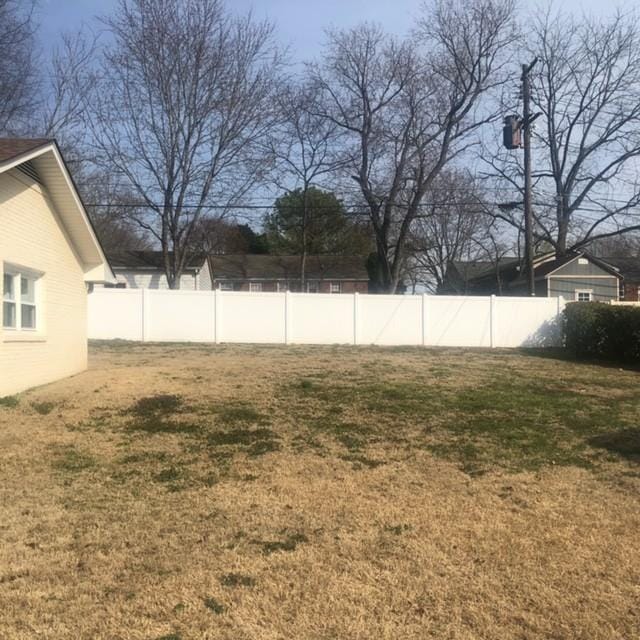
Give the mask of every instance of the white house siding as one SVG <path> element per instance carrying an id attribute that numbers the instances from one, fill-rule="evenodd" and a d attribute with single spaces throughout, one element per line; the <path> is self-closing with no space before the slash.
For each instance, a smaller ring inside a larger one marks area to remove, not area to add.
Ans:
<path id="1" fill-rule="evenodd" d="M 212 280 L 208 261 L 205 261 L 199 273 L 198 278 L 198 290 L 204 290 L 208 291 L 213 290 L 213 284 Z"/>
<path id="2" fill-rule="evenodd" d="M 52 205 L 40 185 L 20 172 L 13 170 L 0 175 L 0 284 L 6 263 L 38 271 L 43 274 L 39 282 L 39 326 L 37 332 L 22 332 L 0 329 L 0 397 L 83 371 L 87 365 L 87 313 L 86 290 L 81 263 L 76 255 Z"/>
<path id="3" fill-rule="evenodd" d="M 160 289 L 165 290 L 169 289 L 168 283 L 165 275 L 158 271 L 149 272 L 133 271 L 126 271 L 115 268 L 114 270 L 118 283 L 126 283 L 126 288 L 141 289 L 139 288 L 150 289 Z M 180 281 L 180 290 L 196 290 L 196 279 L 193 273 L 182 274 Z"/>

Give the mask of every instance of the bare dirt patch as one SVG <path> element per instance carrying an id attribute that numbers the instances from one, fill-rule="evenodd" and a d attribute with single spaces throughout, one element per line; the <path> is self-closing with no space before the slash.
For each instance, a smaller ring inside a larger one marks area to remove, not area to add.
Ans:
<path id="1" fill-rule="evenodd" d="M 543 638 L 626 639 L 640 637 L 638 610 L 640 575 L 639 447 L 640 404 L 638 372 L 572 363 L 519 352 L 364 348 L 93 344 L 89 372 L 0 402 L 0 638 L 100 639 L 425 638 Z"/>

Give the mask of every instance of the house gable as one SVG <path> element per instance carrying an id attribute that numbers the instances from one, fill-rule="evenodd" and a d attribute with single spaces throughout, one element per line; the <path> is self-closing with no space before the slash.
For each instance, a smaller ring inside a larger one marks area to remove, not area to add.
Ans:
<path id="1" fill-rule="evenodd" d="M 67 169 L 57 144 L 52 140 L 41 140 L 0 139 L 0 174 L 18 170 L 27 179 L 42 186 L 74 251 L 78 257 L 84 273 L 84 282 L 114 282 L 115 278 L 103 251 L 92 224 L 79 195 L 75 184 Z"/>

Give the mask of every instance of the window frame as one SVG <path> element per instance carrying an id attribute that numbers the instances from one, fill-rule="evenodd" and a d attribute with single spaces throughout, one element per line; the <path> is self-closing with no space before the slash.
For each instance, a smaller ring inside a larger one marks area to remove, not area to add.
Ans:
<path id="1" fill-rule="evenodd" d="M 41 283 L 43 274 L 30 269 L 10 264 L 3 263 L 3 286 L 2 290 L 3 316 L 2 330 L 11 334 L 17 334 L 24 333 L 28 334 L 41 333 L 42 329 L 42 306 Z M 5 303 L 13 304 L 15 325 L 4 325 L 4 307 Z M 34 326 L 25 326 L 23 322 L 23 316 L 24 306 L 33 309 L 34 319 Z M 5 299 L 5 280 L 7 276 L 12 279 L 12 299 Z M 23 281 L 32 282 L 32 295 L 23 293 Z"/>
<path id="2" fill-rule="evenodd" d="M 2 304 L 3 321 L 2 326 L 3 330 L 16 330 L 18 327 L 18 303 L 16 299 L 16 276 L 5 268 L 3 272 Z M 13 317 L 13 325 L 5 324 L 5 305 L 11 305 L 13 308 L 12 319 Z M 5 292 L 6 282 L 10 280 L 11 294 L 9 298 Z"/>
<path id="3" fill-rule="evenodd" d="M 229 291 L 233 292 L 235 290 L 233 282 L 227 281 L 219 281 L 218 285 L 218 289 L 221 291 Z"/>
<path id="4" fill-rule="evenodd" d="M 251 282 L 250 280 L 249 285 L 249 292 L 252 293 L 261 293 L 263 290 L 262 283 L 260 282 Z"/>
<path id="5" fill-rule="evenodd" d="M 329 283 L 329 293 L 334 294 L 341 294 L 342 292 L 342 283 L 339 281 L 333 281 Z M 337 290 L 334 290 L 334 287 L 337 287 Z"/>
<path id="6" fill-rule="evenodd" d="M 576 302 L 589 302 L 593 301 L 593 289 L 575 289 L 574 293 L 574 297 Z M 580 297 L 581 294 L 586 294 L 589 296 L 587 300 L 581 300 Z"/>

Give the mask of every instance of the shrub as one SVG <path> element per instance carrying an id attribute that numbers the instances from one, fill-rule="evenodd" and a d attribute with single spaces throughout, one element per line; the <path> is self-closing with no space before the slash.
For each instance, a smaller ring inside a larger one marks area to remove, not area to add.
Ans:
<path id="1" fill-rule="evenodd" d="M 585 359 L 600 359 L 630 363 L 640 363 L 640 307 L 611 305 L 603 303 L 570 303 L 564 310 L 564 333 L 565 347 L 573 357 Z"/>

